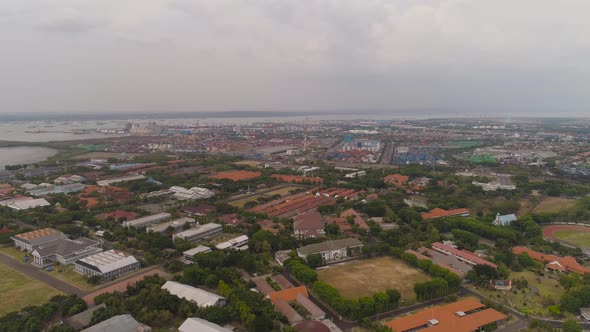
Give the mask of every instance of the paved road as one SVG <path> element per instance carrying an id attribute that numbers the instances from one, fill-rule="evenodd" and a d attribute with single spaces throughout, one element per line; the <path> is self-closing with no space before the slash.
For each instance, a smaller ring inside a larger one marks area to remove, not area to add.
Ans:
<path id="1" fill-rule="evenodd" d="M 40 281 L 66 294 L 75 294 L 81 297 L 86 294 L 86 292 L 73 286 L 70 284 L 61 280 L 55 278 L 51 276 L 46 272 L 42 270 L 31 265 L 22 263 L 15 260 L 10 257 L 0 253 L 0 262 L 32 278 Z"/>

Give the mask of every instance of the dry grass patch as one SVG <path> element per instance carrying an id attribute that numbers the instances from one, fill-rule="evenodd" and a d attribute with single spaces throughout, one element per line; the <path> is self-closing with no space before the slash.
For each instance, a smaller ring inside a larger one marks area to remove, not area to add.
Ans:
<path id="1" fill-rule="evenodd" d="M 533 212 L 538 213 L 549 213 L 558 212 L 562 210 L 571 208 L 575 205 L 576 201 L 564 198 L 554 197 L 547 197 L 542 200 L 540 204 L 536 206 Z"/>
<path id="2" fill-rule="evenodd" d="M 400 260 L 388 257 L 376 258 L 349 262 L 331 266 L 318 270 L 319 280 L 329 284 L 338 289 L 345 298 L 356 299 L 389 289 L 397 289 L 402 295 L 405 302 L 411 301 L 415 301 L 415 294 L 413 290 L 414 284 L 426 281 L 432 278 L 420 270 L 413 267 Z"/>

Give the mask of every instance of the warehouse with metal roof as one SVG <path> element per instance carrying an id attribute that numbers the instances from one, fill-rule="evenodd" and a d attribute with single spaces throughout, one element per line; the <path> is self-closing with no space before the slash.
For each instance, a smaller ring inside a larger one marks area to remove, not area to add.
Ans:
<path id="1" fill-rule="evenodd" d="M 78 260 L 74 263 L 76 272 L 89 276 L 99 276 L 104 280 L 108 280 L 115 279 L 125 274 L 138 270 L 141 266 L 140 262 L 133 256 L 116 250 L 110 250 L 92 255 Z"/>

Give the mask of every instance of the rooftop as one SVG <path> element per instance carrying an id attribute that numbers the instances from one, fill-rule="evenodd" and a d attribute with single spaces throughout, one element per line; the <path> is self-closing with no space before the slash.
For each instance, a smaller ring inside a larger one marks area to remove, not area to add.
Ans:
<path id="1" fill-rule="evenodd" d="M 196 303 L 201 307 L 210 306 L 216 305 L 218 301 L 225 298 L 213 293 L 208 292 L 199 288 L 173 281 L 167 281 L 162 287 L 162 289 L 166 289 L 173 295 L 175 295 L 180 298 L 184 298 L 189 301 L 192 301 Z"/>
<path id="2" fill-rule="evenodd" d="M 450 331 L 457 332 L 472 332 L 479 328 L 506 318 L 507 316 L 493 309 L 485 309 L 477 312 L 485 306 L 473 298 L 465 298 L 465 299 L 452 303 L 440 306 L 430 307 L 411 315 L 395 319 L 385 324 L 396 332 L 402 332 L 416 329 L 420 327 L 425 327 L 420 331 L 427 332 L 446 332 Z"/>
<path id="3" fill-rule="evenodd" d="M 128 332 L 146 332 L 151 331 L 151 328 L 148 326 L 138 322 L 129 314 L 120 315 L 114 316 L 108 319 L 90 327 L 81 332 L 101 332 L 105 331 Z"/>
<path id="4" fill-rule="evenodd" d="M 75 262 L 78 264 L 82 263 L 82 265 L 92 268 L 97 271 L 103 273 L 107 273 L 118 269 L 122 267 L 137 263 L 138 261 L 132 256 L 123 252 L 115 250 L 109 250 L 86 257 Z"/>
<path id="5" fill-rule="evenodd" d="M 279 299 L 281 299 L 287 302 L 295 301 L 300 294 L 306 297 L 308 297 L 307 289 L 303 286 L 298 286 L 300 287 L 295 287 L 269 293 L 268 295 L 270 299 L 273 304 Z"/>
<path id="6" fill-rule="evenodd" d="M 357 246 L 361 246 L 363 245 L 361 241 L 357 239 L 353 238 L 345 238 L 347 239 L 332 240 L 319 243 L 311 244 L 297 249 L 297 252 L 303 255 L 308 255 L 325 251 L 332 250 L 337 250 Z"/>
<path id="7" fill-rule="evenodd" d="M 178 329 L 179 332 L 231 332 L 231 330 L 227 329 L 203 319 L 199 318 L 187 318 L 183 323 Z"/>

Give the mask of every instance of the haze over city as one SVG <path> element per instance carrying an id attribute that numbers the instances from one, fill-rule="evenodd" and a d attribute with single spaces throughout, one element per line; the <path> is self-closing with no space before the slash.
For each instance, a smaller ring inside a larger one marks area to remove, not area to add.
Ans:
<path id="1" fill-rule="evenodd" d="M 590 67 L 586 61 L 590 56 L 590 2 L 583 0 L 552 1 L 548 0 L 498 1 L 443 0 L 353 1 L 239 1 L 217 0 L 84 1 L 54 0 L 32 1 L 7 0 L 0 2 L 0 36 L 4 43 L 0 64 L 0 113 L 41 112 L 89 113 L 96 112 L 281 111 L 342 111 L 375 110 L 392 113 L 440 111 L 453 114 L 486 113 L 555 116 L 588 116 L 590 101 Z"/>

